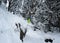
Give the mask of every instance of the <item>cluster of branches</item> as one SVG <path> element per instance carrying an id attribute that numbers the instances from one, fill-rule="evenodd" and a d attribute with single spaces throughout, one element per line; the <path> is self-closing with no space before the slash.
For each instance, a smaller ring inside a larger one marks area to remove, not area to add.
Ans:
<path id="1" fill-rule="evenodd" d="M 49 29 L 47 30 L 51 29 L 51 27 L 57 27 L 56 31 L 57 29 L 59 33 L 60 31 L 60 21 L 59 23 L 60 19 L 60 0 L 46 0 L 45 2 L 47 6 L 52 12 L 53 13 L 49 14 L 48 18 L 49 16 L 48 24 L 49 22 L 48 26 L 49 24 Z M 54 29 L 56 28 L 52 28 Z"/>

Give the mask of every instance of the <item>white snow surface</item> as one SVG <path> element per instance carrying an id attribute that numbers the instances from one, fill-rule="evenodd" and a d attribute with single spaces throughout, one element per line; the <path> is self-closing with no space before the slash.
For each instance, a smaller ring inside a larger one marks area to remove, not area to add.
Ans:
<path id="1" fill-rule="evenodd" d="M 6 10 L 4 6 L 0 6 L 0 43 L 22 43 L 21 40 L 19 38 L 19 33 L 20 35 L 19 31 L 14 31 L 16 28 L 15 23 L 20 23 L 21 24 L 21 28 L 24 30 L 26 27 L 27 29 L 28 30 L 24 39 L 24 42 L 23 43 L 46 43 L 44 42 L 45 38 L 49 38 L 53 39 L 53 43 L 60 43 L 60 33 L 45 33 L 41 31 L 37 30 L 38 31 L 33 31 L 33 25 L 30 23 L 29 25 L 25 19 L 24 21 L 24 19 L 21 15 L 20 17 L 16 15 L 14 15 Z"/>

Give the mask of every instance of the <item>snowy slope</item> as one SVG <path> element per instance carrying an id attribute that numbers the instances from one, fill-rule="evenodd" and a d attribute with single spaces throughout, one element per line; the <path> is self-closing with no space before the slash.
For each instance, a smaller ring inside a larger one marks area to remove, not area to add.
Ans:
<path id="1" fill-rule="evenodd" d="M 22 25 L 23 31 L 25 27 L 26 28 L 28 29 L 25 39 L 24 37 L 24 43 L 45 43 L 44 40 L 46 38 L 51 38 L 55 41 L 52 43 L 59 43 L 60 41 L 60 34 L 58 33 L 45 33 L 38 30 L 37 31 L 33 31 L 33 28 L 30 26 L 34 26 L 32 24 L 28 24 L 26 20 L 23 20 L 25 19 L 21 16 L 19 17 L 15 15 L 13 15 L 13 14 L 8 12 L 3 5 L 2 7 L 1 5 L 0 10 L 0 43 L 22 43 L 20 39 L 19 38 L 19 32 L 18 31 L 14 31 L 14 29 L 16 29 L 15 23 L 20 23 Z"/>
<path id="2" fill-rule="evenodd" d="M 19 36 L 15 34 L 13 29 L 14 23 L 18 21 L 18 17 L 11 14 L 12 13 L 7 12 L 5 8 L 1 7 L 0 10 L 0 43 L 19 43 L 20 42 L 19 37 Z M 14 20 L 14 18 L 15 18 L 15 19 Z M 16 37 L 17 37 L 17 38 L 16 39 Z"/>

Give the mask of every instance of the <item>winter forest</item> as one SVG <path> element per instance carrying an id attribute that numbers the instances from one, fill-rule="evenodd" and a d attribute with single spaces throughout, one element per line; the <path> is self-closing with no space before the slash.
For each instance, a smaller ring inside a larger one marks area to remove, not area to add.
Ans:
<path id="1" fill-rule="evenodd" d="M 60 0 L 0 0 L 0 43 L 60 43 Z"/>

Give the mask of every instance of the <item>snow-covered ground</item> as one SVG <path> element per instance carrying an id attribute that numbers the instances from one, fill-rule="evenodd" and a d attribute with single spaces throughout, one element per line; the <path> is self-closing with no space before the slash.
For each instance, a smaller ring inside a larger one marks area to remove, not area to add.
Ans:
<path id="1" fill-rule="evenodd" d="M 23 43 L 46 43 L 44 42 L 45 38 L 52 38 L 54 40 L 53 43 L 60 43 L 60 34 L 58 33 L 45 33 L 38 30 L 37 31 L 33 31 L 32 25 L 33 26 L 32 24 L 28 24 L 26 20 L 23 20 L 25 19 L 21 16 L 19 17 L 16 15 L 14 15 L 6 10 L 4 6 L 0 6 L 0 43 L 22 43 L 21 40 L 19 38 L 19 31 L 15 31 L 16 28 L 15 23 L 20 23 L 24 31 L 24 28 L 28 28 L 26 29 L 28 30 L 26 35 L 24 39 L 24 42 Z"/>

